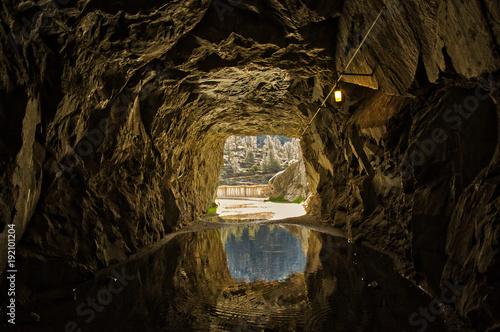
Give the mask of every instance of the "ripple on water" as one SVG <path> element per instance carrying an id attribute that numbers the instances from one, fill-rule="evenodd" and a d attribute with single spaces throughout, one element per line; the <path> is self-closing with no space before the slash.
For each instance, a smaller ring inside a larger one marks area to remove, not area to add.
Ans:
<path id="1" fill-rule="evenodd" d="M 92 322 L 87 322 L 88 317 L 76 314 L 76 308 L 89 297 L 96 297 L 100 290 L 106 287 L 109 276 L 104 274 L 76 287 L 76 301 L 61 302 L 45 300 L 28 309 L 39 314 L 42 319 L 36 323 L 18 327 L 17 331 L 62 331 L 67 321 L 73 321 L 84 331 L 321 331 L 408 331 L 416 329 L 408 324 L 409 316 L 421 307 L 428 307 L 431 300 L 395 272 L 389 260 L 366 248 L 348 242 L 344 239 L 309 230 L 303 227 L 277 224 L 247 227 L 225 227 L 221 229 L 180 234 L 156 249 L 134 257 L 114 268 L 120 271 L 124 270 L 133 277 L 101 312 L 96 312 Z M 439 317 L 430 323 L 426 331 L 444 331 L 445 327 Z M 367 287 L 372 281 L 377 281 L 378 287 Z"/>

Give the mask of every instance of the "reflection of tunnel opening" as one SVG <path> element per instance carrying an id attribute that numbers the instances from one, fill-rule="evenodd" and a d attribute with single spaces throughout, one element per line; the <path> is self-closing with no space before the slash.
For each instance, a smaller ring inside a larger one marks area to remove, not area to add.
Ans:
<path id="1" fill-rule="evenodd" d="M 308 244 L 309 230 L 300 228 L 275 225 L 253 225 L 249 226 L 232 226 L 221 229 L 221 236 L 227 256 L 228 267 L 233 280 L 252 282 L 259 280 L 266 281 L 284 280 L 295 273 L 301 273 L 305 271 Z"/>

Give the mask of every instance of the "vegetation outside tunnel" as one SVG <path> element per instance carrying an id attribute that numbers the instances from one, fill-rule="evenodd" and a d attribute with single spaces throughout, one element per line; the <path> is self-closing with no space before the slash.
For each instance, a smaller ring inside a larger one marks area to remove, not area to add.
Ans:
<path id="1" fill-rule="evenodd" d="M 267 184 L 270 178 L 279 172 L 287 168 L 292 162 L 301 158 L 301 152 L 299 140 L 296 138 L 289 138 L 279 135 L 270 136 L 266 135 L 258 136 L 232 136 L 228 138 L 224 147 L 224 163 L 221 169 L 219 181 L 219 185 L 237 185 L 260 184 Z"/>
<path id="2" fill-rule="evenodd" d="M 299 197 L 293 201 L 291 202 L 282 197 L 278 197 L 274 198 L 270 198 L 265 200 L 265 201 L 281 203 L 293 203 L 298 204 L 302 203 L 305 199 L 304 197 Z"/>

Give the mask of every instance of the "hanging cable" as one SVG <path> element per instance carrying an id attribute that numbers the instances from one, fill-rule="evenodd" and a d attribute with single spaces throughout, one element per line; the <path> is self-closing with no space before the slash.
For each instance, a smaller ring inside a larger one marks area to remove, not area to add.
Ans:
<path id="1" fill-rule="evenodd" d="M 334 85 L 326 97 L 318 108 L 316 112 L 312 118 L 304 129 L 301 135 L 302 137 L 307 130 L 321 109 L 321 108 L 325 106 L 326 102 L 330 96 L 337 86 L 340 80 L 342 79 L 343 75 L 351 64 L 354 59 L 365 42 L 375 25 L 378 20 L 382 14 L 382 12 L 387 8 L 384 6 L 379 13 L 369 29 L 361 42 L 353 55 L 350 60 L 347 64 L 344 69 L 341 73 Z"/>

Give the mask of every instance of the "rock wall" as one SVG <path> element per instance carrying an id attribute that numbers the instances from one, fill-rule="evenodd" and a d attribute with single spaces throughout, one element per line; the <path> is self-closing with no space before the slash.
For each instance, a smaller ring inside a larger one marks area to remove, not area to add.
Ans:
<path id="1" fill-rule="evenodd" d="M 497 242 L 498 226 L 493 220 L 498 218 L 498 141 L 499 89 L 498 25 L 492 18 L 497 16 L 498 5 L 490 1 L 472 1 L 464 5 L 449 1 L 438 2 L 393 2 L 383 14 L 380 29 L 375 29 L 348 72 L 375 74 L 371 77 L 347 76 L 343 79 L 357 85 L 379 89 L 373 92 L 350 84 L 343 87 L 350 98 L 348 106 L 342 105 L 337 112 L 323 112 L 322 118 L 315 122 L 319 132 L 325 145 L 336 147 L 330 150 L 331 165 L 319 171 L 318 196 L 321 200 L 322 216 L 345 229 L 348 235 L 356 240 L 365 241 L 398 253 L 410 263 L 405 274 L 413 276 L 438 296 L 445 280 L 458 280 L 466 286 L 453 305 L 467 321 L 485 331 L 500 319 L 494 308 L 499 305 L 498 284 L 494 276 L 499 272 Z M 376 2 L 348 1 L 339 24 L 339 36 L 346 36 L 357 26 L 367 29 L 378 9 Z M 348 61 L 350 49 L 349 41 L 340 37 L 337 48 L 337 69 Z M 303 147 L 316 143 L 317 139 L 303 142 Z M 479 22 L 475 30 L 472 21 Z"/>
<path id="2" fill-rule="evenodd" d="M 309 193 L 304 163 L 302 159 L 290 164 L 286 169 L 273 176 L 269 181 L 269 186 L 271 193 L 270 198 L 276 198 L 280 197 L 292 202 L 301 197 L 306 198 Z"/>
<path id="3" fill-rule="evenodd" d="M 401 257 L 407 263 L 405 273 L 438 295 L 443 278 L 458 279 L 467 286 L 452 305 L 471 324 L 486 329 L 500 319 L 495 309 L 499 304 L 498 266 L 499 144 L 499 6 L 496 0 L 453 1 L 381 0 L 316 1 L 250 0 L 220 7 L 220 2 L 196 0 L 169 3 L 123 1 L 120 5 L 111 2 L 64 0 L 39 3 L 8 0 L 1 3 L 0 18 L 0 246 L 6 247 L 6 224 L 17 225 L 19 280 L 24 280 L 26 301 L 32 296 L 31 291 L 76 282 L 125 257 L 204 213 L 215 197 L 224 141 L 230 135 L 280 134 L 300 138 L 309 186 L 314 195 L 311 213 L 345 230 L 351 239 L 368 242 Z M 346 99 L 339 105 L 329 98 L 307 130 L 302 132 L 385 4 L 379 20 L 347 72 L 373 76 L 345 75 L 340 82 Z"/>

